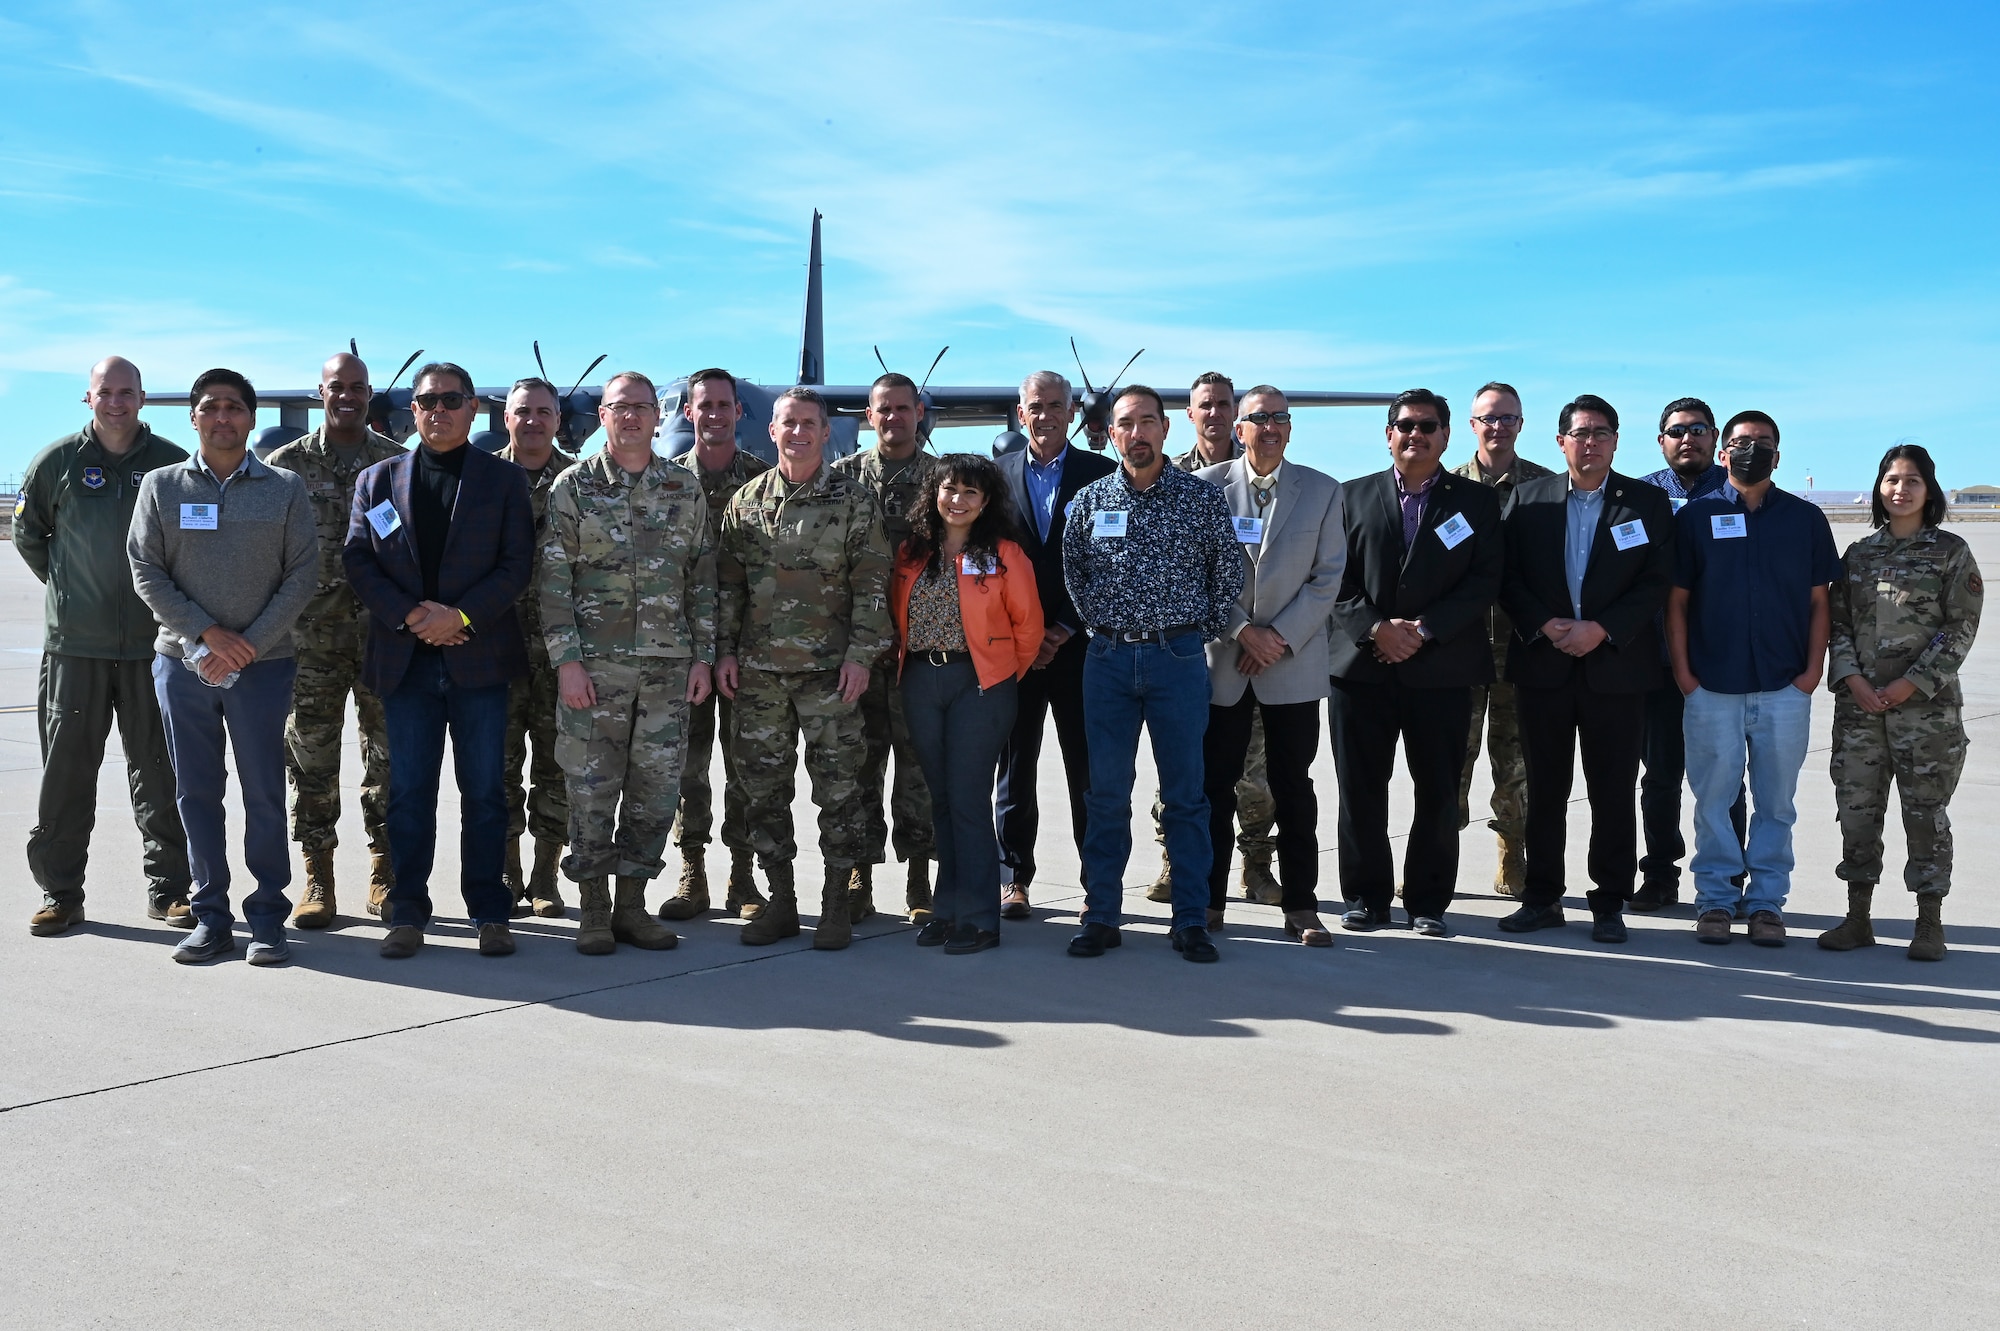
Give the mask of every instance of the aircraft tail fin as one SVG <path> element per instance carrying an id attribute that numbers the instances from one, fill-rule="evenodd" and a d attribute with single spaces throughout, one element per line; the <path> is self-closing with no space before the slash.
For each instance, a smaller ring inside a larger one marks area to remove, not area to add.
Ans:
<path id="1" fill-rule="evenodd" d="M 819 385 L 825 383 L 821 240 L 821 214 L 815 209 L 813 216 L 810 247 L 809 269 L 797 382 L 802 385 Z"/>

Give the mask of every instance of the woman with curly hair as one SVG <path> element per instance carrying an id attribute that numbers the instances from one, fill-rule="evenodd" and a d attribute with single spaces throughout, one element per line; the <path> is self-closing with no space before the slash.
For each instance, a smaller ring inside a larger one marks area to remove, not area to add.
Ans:
<path id="1" fill-rule="evenodd" d="M 1032 665 L 1042 645 L 1044 624 L 1030 559 L 1012 537 L 1016 525 L 1002 474 L 991 460 L 969 453 L 942 456 L 910 510 L 911 534 L 898 552 L 891 584 L 891 605 L 900 646 L 900 684 L 908 728 L 931 798 L 938 861 L 932 917 L 919 932 L 917 942 L 955 955 L 986 950 L 999 944 L 1000 862 L 994 819 L 993 792 L 998 759 L 1015 719 L 1017 682 Z"/>

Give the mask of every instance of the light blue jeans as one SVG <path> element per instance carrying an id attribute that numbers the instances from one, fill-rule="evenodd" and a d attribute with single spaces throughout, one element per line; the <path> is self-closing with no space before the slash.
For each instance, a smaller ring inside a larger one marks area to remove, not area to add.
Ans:
<path id="1" fill-rule="evenodd" d="M 1795 862 L 1791 832 L 1797 816 L 1793 797 L 1809 743 L 1812 698 L 1789 686 L 1770 692 L 1728 695 L 1699 688 L 1686 698 L 1683 716 L 1687 779 L 1695 800 L 1696 848 L 1690 864 L 1698 912 L 1734 909 L 1740 895 L 1748 915 L 1767 910 L 1782 915 Z M 1729 815 L 1746 772 L 1751 805 L 1747 843 L 1740 848 Z M 1748 882 L 1740 894 L 1729 879 L 1747 870 Z"/>

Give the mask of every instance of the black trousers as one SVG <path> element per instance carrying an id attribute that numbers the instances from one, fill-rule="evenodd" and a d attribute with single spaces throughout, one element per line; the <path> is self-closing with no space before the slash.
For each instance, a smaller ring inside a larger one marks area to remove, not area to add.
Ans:
<path id="1" fill-rule="evenodd" d="M 45 767 L 38 801 L 37 822 L 27 838 L 26 859 L 33 878 L 49 897 L 65 902 L 82 899 L 90 839 L 96 818 L 98 781 L 109 731 L 117 725 L 124 756 L 133 814 L 142 839 L 142 866 L 150 896 L 160 902 L 188 897 L 191 882 L 185 835 L 176 804 L 177 789 L 151 672 L 152 659 L 125 661 L 44 653 L 41 665 L 38 702 L 41 750 Z"/>
<path id="2" fill-rule="evenodd" d="M 1089 763 L 1083 711 L 1082 682 L 1088 636 L 1080 632 L 1067 641 L 1045 668 L 1029 671 L 1017 684 L 1017 713 L 1009 739 L 1000 753 L 995 801 L 995 819 L 1002 864 L 1002 879 L 1026 887 L 1033 882 L 1037 864 L 1035 852 L 1040 820 L 1036 776 L 1048 717 L 1053 714 L 1068 790 L 1074 842 L 1080 858 L 1088 818 L 1084 801 L 1089 788 Z"/>
<path id="3" fill-rule="evenodd" d="M 1600 693 L 1579 678 L 1556 688 L 1516 686 L 1517 714 L 1527 778 L 1525 905 L 1557 906 L 1564 894 L 1567 811 L 1579 748 L 1592 823 L 1586 864 L 1594 888 L 1586 895 L 1593 915 L 1619 914 L 1634 885 L 1638 861 L 1638 829 L 1633 797 L 1644 743 L 1647 694 L 1639 693 Z"/>
<path id="4" fill-rule="evenodd" d="M 1390 784 L 1399 736 L 1415 791 L 1415 808 L 1404 857 L 1404 903 L 1410 915 L 1441 917 L 1454 895 L 1459 854 L 1457 792 L 1470 726 L 1470 688 L 1410 688 L 1397 683 L 1359 683 L 1335 676 L 1328 705 L 1332 749 L 1340 794 L 1338 866 L 1343 897 L 1385 911 L 1392 903 L 1396 883 L 1388 828 Z"/>
<path id="5" fill-rule="evenodd" d="M 1317 828 L 1318 804 L 1310 771 L 1319 740 L 1318 701 L 1276 705 L 1259 702 L 1248 689 L 1232 707 L 1211 704 L 1203 748 L 1205 788 L 1210 807 L 1210 828 L 1214 857 L 1210 875 L 1210 909 L 1223 909 L 1235 843 L 1236 788 L 1245 768 L 1255 714 L 1261 710 L 1266 737 L 1267 768 L 1276 824 L 1276 845 L 1283 910 L 1317 910 L 1318 857 Z"/>
<path id="6" fill-rule="evenodd" d="M 1685 775 L 1684 698 L 1671 676 L 1663 686 L 1645 695 L 1644 773 L 1639 791 L 1646 851 L 1640 862 L 1642 881 L 1677 887 L 1686 850 L 1681 824 L 1681 797 Z M 1745 790 L 1741 788 L 1729 814 L 1740 846 L 1747 840 L 1747 803 Z M 1731 881 L 1742 887 L 1741 876 Z"/>

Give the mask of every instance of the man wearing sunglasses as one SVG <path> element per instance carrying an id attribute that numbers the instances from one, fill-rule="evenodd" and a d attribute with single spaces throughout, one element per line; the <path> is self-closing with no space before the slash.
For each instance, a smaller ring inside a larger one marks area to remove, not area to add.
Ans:
<path id="1" fill-rule="evenodd" d="M 343 557 L 349 581 L 372 615 L 362 682 L 384 700 L 390 749 L 389 837 L 395 877 L 383 915 L 390 928 L 380 952 L 387 959 L 409 958 L 420 949 L 433 910 L 429 887 L 437 834 L 437 800 L 446 733 L 451 739 L 462 810 L 461 889 L 482 956 L 504 956 L 515 951 L 509 924 L 512 903 L 502 879 L 508 818 L 503 773 L 510 684 L 528 673 L 528 660 L 516 606 L 534 567 L 534 526 L 526 473 L 515 464 L 466 445 L 480 407 L 470 375 L 456 364 L 435 361 L 418 371 L 412 405 L 421 447 L 369 468 L 359 476 Z"/>
<path id="2" fill-rule="evenodd" d="M 1488 615 L 1498 677 L 1492 685 L 1476 686 L 1471 693 L 1471 720 L 1459 791 L 1460 827 L 1470 822 L 1470 791 L 1485 730 L 1493 787 L 1489 827 L 1497 836 L 1499 863 L 1493 884 L 1497 895 L 1519 897 L 1525 884 L 1526 778 L 1513 685 L 1505 680 L 1505 658 L 1513 627 L 1498 602 Z M 1474 456 L 1452 472 L 1490 487 L 1503 508 L 1519 483 L 1552 475 L 1549 469 L 1519 456 L 1515 448 L 1524 420 L 1520 395 L 1511 385 L 1495 380 L 1484 385 L 1475 396 L 1469 422 L 1477 442 Z"/>
<path id="3" fill-rule="evenodd" d="M 1447 401 L 1429 390 L 1412 388 L 1391 403 L 1385 436 L 1393 466 L 1349 483 L 1344 488 L 1347 551 L 1343 582 L 1331 616 L 1329 720 L 1340 798 L 1338 859 L 1347 930 L 1370 931 L 1388 925 L 1396 881 L 1389 834 L 1389 791 L 1399 737 L 1415 787 L 1415 807 L 1403 867 L 1404 902 L 1412 928 L 1427 936 L 1445 936 L 1444 913 L 1454 893 L 1459 854 L 1456 797 L 1470 725 L 1470 689 L 1494 680 L 1493 650 L 1487 635 L 1488 611 L 1500 588 L 1504 558 L 1498 503 L 1489 487 L 1441 469 L 1450 431 Z"/>
<path id="4" fill-rule="evenodd" d="M 1681 827 L 1681 798 L 1685 769 L 1683 726 L 1684 698 L 1668 669 L 1660 686 L 1649 694 L 1646 708 L 1643 775 L 1639 794 L 1646 850 L 1640 862 L 1640 885 L 1629 902 L 1635 912 L 1653 912 L 1679 904 L 1680 862 L 1687 850 Z M 1718 434 L 1712 409 L 1700 398 L 1684 397 L 1669 403 L 1661 412 L 1658 442 L 1667 465 L 1641 479 L 1665 491 L 1676 513 L 1690 501 L 1712 496 L 1735 500 L 1726 469 L 1715 462 Z M 1739 846 L 1744 843 L 1747 815 L 1745 794 L 1740 790 L 1730 813 Z M 1662 661 L 1666 663 L 1664 633 L 1662 628 Z"/>

